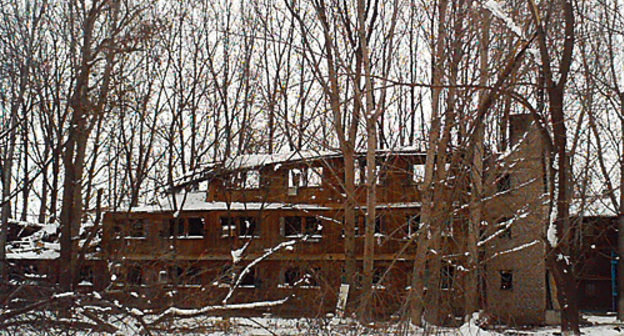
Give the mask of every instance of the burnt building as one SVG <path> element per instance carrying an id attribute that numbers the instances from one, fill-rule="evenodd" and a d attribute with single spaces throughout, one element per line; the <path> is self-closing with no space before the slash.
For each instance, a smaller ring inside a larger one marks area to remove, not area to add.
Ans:
<path id="1" fill-rule="evenodd" d="M 173 305 L 190 307 L 255 302 L 279 302 L 270 308 L 271 312 L 287 315 L 316 315 L 334 311 L 344 273 L 344 158 L 337 152 L 296 152 L 270 155 L 245 155 L 210 165 L 199 173 L 184 177 L 179 187 L 160 202 L 105 214 L 103 240 L 104 258 L 109 260 L 112 283 L 135 304 L 149 306 Z M 539 134 L 525 116 L 511 117 L 510 147 L 505 153 L 493 153 L 486 162 L 482 222 L 480 226 L 480 300 L 488 312 L 502 321 L 513 323 L 543 323 L 547 308 L 553 307 L 548 291 L 544 240 L 548 211 L 544 198 L 545 188 L 543 144 Z M 376 156 L 377 216 L 375 223 L 374 274 L 374 297 L 372 302 L 383 314 L 391 315 L 404 309 L 418 239 L 412 239 L 419 228 L 425 153 L 410 149 L 378 151 Z M 449 303 L 445 310 L 449 316 L 461 315 L 466 235 L 468 193 L 453 193 L 458 190 L 467 190 L 459 176 L 467 176 L 465 167 L 453 165 L 448 183 L 443 185 L 454 198 L 448 201 L 450 214 L 441 233 L 444 248 L 440 285 L 441 293 Z M 364 154 L 356 154 L 355 168 L 356 232 L 356 261 L 362 262 L 366 205 L 366 176 Z"/>

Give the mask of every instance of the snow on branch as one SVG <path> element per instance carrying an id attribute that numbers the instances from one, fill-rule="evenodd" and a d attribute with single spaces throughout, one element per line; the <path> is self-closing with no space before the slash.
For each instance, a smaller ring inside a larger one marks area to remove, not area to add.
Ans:
<path id="1" fill-rule="evenodd" d="M 490 260 L 491 260 L 499 256 L 504 255 L 522 250 L 537 244 L 539 243 L 539 240 L 535 240 L 533 241 L 516 247 L 511 249 L 494 253 L 489 259 Z"/>
<path id="2" fill-rule="evenodd" d="M 278 300 L 270 301 L 265 301 L 246 303 L 233 304 L 215 305 L 207 306 L 197 309 L 186 309 L 174 307 L 169 308 L 155 318 L 154 322 L 159 321 L 168 316 L 187 317 L 191 317 L 204 314 L 209 312 L 227 310 L 233 310 L 250 309 L 270 307 L 277 306 L 285 303 L 290 298 L 289 296 Z"/>
<path id="3" fill-rule="evenodd" d="M 521 28 L 505 13 L 498 2 L 494 0 L 487 0 L 482 6 L 487 9 L 495 16 L 504 22 L 507 27 L 513 32 L 520 37 L 524 39 L 524 35 Z"/>
<path id="4" fill-rule="evenodd" d="M 272 248 L 267 250 L 263 255 L 257 258 L 248 264 L 243 270 L 238 277 L 234 285 L 230 289 L 228 293 L 222 302 L 225 305 L 232 295 L 234 291 L 238 286 L 246 274 L 249 273 L 252 268 L 257 264 L 269 256 L 275 253 L 281 249 L 287 247 L 294 245 L 298 241 L 294 240 L 283 242 Z"/>

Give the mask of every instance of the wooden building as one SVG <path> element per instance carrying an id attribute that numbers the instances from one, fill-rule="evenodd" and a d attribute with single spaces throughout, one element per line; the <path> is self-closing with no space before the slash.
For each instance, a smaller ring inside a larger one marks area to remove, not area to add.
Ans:
<path id="1" fill-rule="evenodd" d="M 175 305 L 183 308 L 227 303 L 272 302 L 289 297 L 287 302 L 270 308 L 271 312 L 286 315 L 317 315 L 335 311 L 344 262 L 343 205 L 345 200 L 343 156 L 335 152 L 296 152 L 270 155 L 246 155 L 211 165 L 201 172 L 183 179 L 179 187 L 159 204 L 144 205 L 124 211 L 106 213 L 104 220 L 103 248 L 110 265 L 111 277 L 134 304 L 146 306 Z M 512 116 L 510 134 L 512 150 L 490 156 L 484 178 L 486 182 L 480 240 L 481 302 L 493 316 L 510 323 L 543 323 L 548 304 L 543 238 L 546 226 L 547 210 L 544 200 L 544 158 L 541 138 L 526 116 Z M 404 308 L 417 242 L 412 237 L 420 226 L 421 184 L 424 172 L 425 154 L 414 149 L 377 151 L 377 218 L 375 222 L 374 281 L 374 303 L 381 315 L 390 316 Z M 467 194 L 451 193 L 460 190 L 462 167 L 453 167 L 453 176 L 445 186 L 455 198 L 447 205 L 452 213 L 441 233 L 445 248 L 440 287 L 448 305 L 445 310 L 450 318 L 461 314 L 463 266 L 467 212 Z M 366 191 L 363 152 L 356 159 L 357 211 L 356 250 L 357 260 L 362 260 Z"/>

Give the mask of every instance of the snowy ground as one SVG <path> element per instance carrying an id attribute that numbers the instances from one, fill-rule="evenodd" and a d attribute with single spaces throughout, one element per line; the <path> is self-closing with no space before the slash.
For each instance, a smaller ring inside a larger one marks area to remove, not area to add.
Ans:
<path id="1" fill-rule="evenodd" d="M 180 319 L 168 325 L 161 325 L 162 330 L 152 330 L 151 335 L 207 335 L 216 336 L 247 335 L 251 336 L 322 335 L 368 336 L 381 335 L 410 335 L 419 336 L 429 335 L 452 336 L 543 336 L 560 335 L 559 327 L 517 328 L 493 327 L 488 330 L 481 329 L 473 323 L 467 323 L 458 328 L 416 328 L 405 323 L 387 323 L 367 326 L 363 326 L 353 320 L 333 318 L 319 319 L 290 319 L 267 317 L 239 317 L 226 320 L 214 317 Z M 616 321 L 615 316 L 585 315 L 585 319 L 588 323 L 581 330 L 584 336 L 607 336 L 624 335 L 624 326 Z M 115 335 L 143 335 L 141 328 L 135 321 L 121 319 L 112 324 L 120 329 Z M 40 330 L 24 328 L 19 330 L 0 331 L 0 335 L 65 335 L 67 331 L 59 330 Z M 100 333 L 81 332 L 75 333 L 71 332 L 72 335 L 105 335 Z"/>
<path id="2" fill-rule="evenodd" d="M 489 330 L 484 330 L 471 323 L 467 323 L 459 328 L 436 328 L 422 329 L 400 323 L 383 324 L 363 326 L 351 320 L 333 318 L 321 319 L 288 319 L 267 317 L 237 318 L 226 320 L 208 317 L 179 320 L 169 325 L 163 325 L 163 329 L 176 329 L 174 333 L 164 330 L 153 330 L 152 335 L 207 335 L 218 336 L 241 335 L 275 336 L 298 335 L 345 335 L 362 336 L 385 335 L 409 335 L 472 336 L 541 336 L 560 335 L 558 327 L 520 328 L 513 328 L 495 327 Z M 586 315 L 586 319 L 589 323 L 581 329 L 583 335 L 590 336 L 607 336 L 624 335 L 624 327 L 616 321 L 615 316 L 608 316 Z M 114 335 L 134 335 L 142 334 L 140 326 L 128 321 L 117 325 L 121 329 Z M 64 331 L 23 330 L 17 332 L 13 331 L 0 331 L 0 335 L 56 335 Z M 92 333 L 78 333 L 74 335 L 100 335 Z"/>

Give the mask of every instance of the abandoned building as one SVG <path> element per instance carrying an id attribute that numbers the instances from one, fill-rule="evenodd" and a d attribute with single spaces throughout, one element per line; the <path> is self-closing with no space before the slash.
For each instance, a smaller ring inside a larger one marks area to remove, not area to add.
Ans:
<path id="1" fill-rule="evenodd" d="M 345 257 L 343 244 L 344 160 L 338 152 L 297 152 L 287 154 L 245 155 L 209 166 L 199 174 L 185 177 L 177 191 L 160 204 L 138 206 L 127 211 L 109 212 L 104 217 L 103 251 L 112 266 L 113 285 L 135 288 L 134 301 L 145 305 L 167 303 L 191 307 L 209 304 L 234 303 L 275 301 L 288 297 L 287 302 L 271 308 L 274 313 L 301 315 L 323 314 L 335 310 Z M 481 266 L 480 299 L 487 312 L 507 323 L 543 323 L 549 310 L 557 309 L 544 259 L 545 251 L 544 238 L 549 210 L 543 198 L 545 187 L 543 144 L 539 134 L 526 115 L 515 115 L 510 120 L 509 151 L 493 156 L 484 175 L 483 219 L 479 243 Z M 400 311 L 404 306 L 418 240 L 410 239 L 420 225 L 421 185 L 424 172 L 425 154 L 412 149 L 377 151 L 377 218 L 375 224 L 374 276 L 375 304 L 388 315 Z M 453 214 L 442 229 L 442 239 L 447 247 L 440 277 L 441 292 L 448 297 L 447 316 L 461 315 L 461 282 L 465 269 L 460 266 L 465 244 L 466 203 L 458 199 L 450 207 Z M 366 208 L 364 153 L 356 155 L 355 181 L 357 206 L 356 259 L 362 261 L 364 216 Z M 228 291 L 234 284 L 237 288 L 232 294 Z"/>

